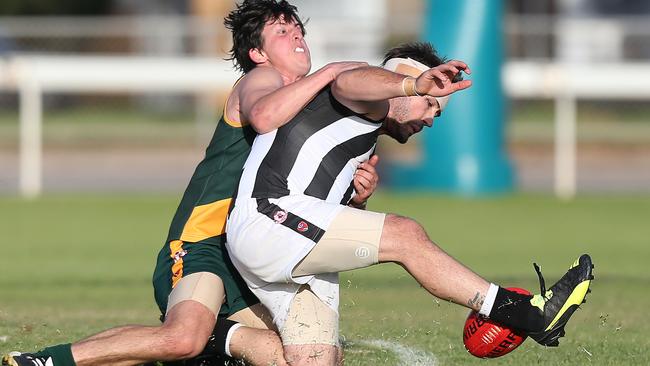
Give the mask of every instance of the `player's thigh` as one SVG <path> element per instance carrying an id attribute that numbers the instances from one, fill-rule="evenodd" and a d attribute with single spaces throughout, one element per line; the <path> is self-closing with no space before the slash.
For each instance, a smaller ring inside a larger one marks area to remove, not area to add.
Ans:
<path id="1" fill-rule="evenodd" d="M 201 305 L 211 312 L 214 318 L 218 316 L 221 306 L 224 302 L 225 296 L 224 284 L 220 277 L 213 273 L 209 272 L 196 272 L 183 277 L 177 284 L 171 292 L 168 299 L 167 312 L 165 318 L 168 318 L 170 313 L 177 306 L 188 301 L 195 302 Z"/>
<path id="2" fill-rule="evenodd" d="M 192 295 L 201 297 L 201 293 L 207 292 L 202 298 L 205 302 L 209 302 L 209 308 L 214 309 L 212 302 L 218 302 L 219 316 L 227 317 L 243 309 L 258 303 L 257 298 L 252 294 L 243 280 L 232 264 L 225 248 L 225 238 L 220 241 L 214 238 L 212 242 L 200 242 L 190 243 L 179 241 L 169 242 L 169 248 L 163 248 L 158 258 L 158 262 L 154 274 L 154 289 L 156 300 L 162 312 L 166 313 L 169 306 L 168 301 L 172 301 L 171 295 L 179 284 L 186 278 L 201 272 L 203 279 L 207 281 L 205 285 L 200 287 L 201 291 Z M 175 303 L 184 300 L 175 296 Z M 219 280 L 219 284 L 212 281 L 215 277 Z M 211 287 L 221 293 L 212 292 Z"/>
<path id="3" fill-rule="evenodd" d="M 331 223 L 327 231 L 305 258 L 296 266 L 292 273 L 295 276 L 301 276 L 322 273 L 338 272 L 365 267 L 378 263 L 379 246 L 386 214 L 344 207 Z"/>

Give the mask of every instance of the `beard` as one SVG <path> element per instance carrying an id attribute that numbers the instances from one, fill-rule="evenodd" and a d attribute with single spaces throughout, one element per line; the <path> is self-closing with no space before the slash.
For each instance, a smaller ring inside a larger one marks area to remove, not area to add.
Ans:
<path id="1" fill-rule="evenodd" d="M 410 105 L 406 98 L 400 98 L 391 101 L 389 113 L 384 124 L 385 133 L 400 143 L 406 143 L 410 135 L 406 121 L 410 112 Z M 398 121 L 404 122 L 403 124 Z"/>

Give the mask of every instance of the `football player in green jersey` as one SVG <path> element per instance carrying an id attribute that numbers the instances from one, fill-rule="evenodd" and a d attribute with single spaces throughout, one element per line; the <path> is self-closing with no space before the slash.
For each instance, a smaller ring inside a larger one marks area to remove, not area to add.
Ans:
<path id="1" fill-rule="evenodd" d="M 331 82 L 339 73 L 367 64 L 359 62 L 339 62 L 329 64 L 306 77 L 311 67 L 309 50 L 304 38 L 304 28 L 295 8 L 284 0 L 243 1 L 227 18 L 225 24 L 233 33 L 232 59 L 244 75 L 233 88 L 203 160 L 197 167 L 172 221 L 167 241 L 159 254 L 154 276 L 155 297 L 165 319 L 161 326 L 144 326 L 132 325 L 113 328 L 75 343 L 49 347 L 40 352 L 32 354 L 14 352 L 3 357 L 2 365 L 132 365 L 158 360 L 179 360 L 201 356 L 209 359 L 213 354 L 225 353 L 255 365 L 285 365 L 282 346 L 266 311 L 248 289 L 230 262 L 224 246 L 226 215 L 244 163 L 256 133 L 265 133 L 277 128 L 297 114 L 319 90 Z M 354 185 L 357 193 L 349 204 L 360 208 L 377 186 L 377 176 L 374 167 L 378 159 L 374 157 L 358 169 Z"/>

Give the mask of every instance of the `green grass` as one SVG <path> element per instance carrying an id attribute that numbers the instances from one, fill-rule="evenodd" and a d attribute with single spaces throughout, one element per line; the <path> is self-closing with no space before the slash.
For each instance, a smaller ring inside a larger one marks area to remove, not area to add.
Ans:
<path id="1" fill-rule="evenodd" d="M 344 274 L 341 279 L 341 329 L 346 341 L 346 365 L 393 365 L 399 362 L 399 356 L 370 342 L 381 340 L 434 354 L 439 365 L 511 365 L 534 364 L 559 365 L 633 365 L 650 364 L 647 313 L 650 302 L 650 275 L 646 269 L 650 253 L 650 230 L 648 226 L 650 196 L 584 196 L 568 203 L 544 196 L 509 196 L 472 200 L 426 195 L 384 194 L 376 196 L 370 209 L 395 212 L 416 218 L 425 226 L 431 237 L 450 253 L 489 279 L 504 285 L 525 287 L 536 292 L 537 286 L 532 261 L 541 264 L 548 283 L 553 283 L 581 252 L 590 252 L 596 265 L 596 280 L 587 303 L 574 317 L 567 327 L 567 335 L 558 349 L 545 349 L 529 340 L 510 355 L 491 361 L 475 359 L 464 351 L 461 336 L 467 310 L 431 297 L 397 265 L 387 264 Z M 150 277 L 155 256 L 164 239 L 178 198 L 170 196 L 52 196 L 31 202 L 0 196 L 1 265 L 0 270 L 0 351 L 37 349 L 52 343 L 68 342 L 112 326 L 128 323 L 156 324 L 158 313 L 153 301 Z"/>

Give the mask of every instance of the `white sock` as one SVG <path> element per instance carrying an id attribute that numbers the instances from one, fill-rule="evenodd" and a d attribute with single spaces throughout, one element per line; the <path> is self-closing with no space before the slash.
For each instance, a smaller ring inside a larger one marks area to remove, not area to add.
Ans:
<path id="1" fill-rule="evenodd" d="M 490 282 L 490 286 L 488 290 L 483 303 L 480 310 L 479 309 L 479 314 L 487 317 L 489 316 L 495 301 L 499 286 L 498 286 Z"/>
<path id="2" fill-rule="evenodd" d="M 236 323 L 238 324 L 233 325 L 228 331 L 225 342 L 226 346 L 224 351 L 227 356 L 232 357 L 232 355 L 230 351 L 230 342 L 232 337 L 234 333 L 239 327 L 244 326 L 240 323 Z"/>

